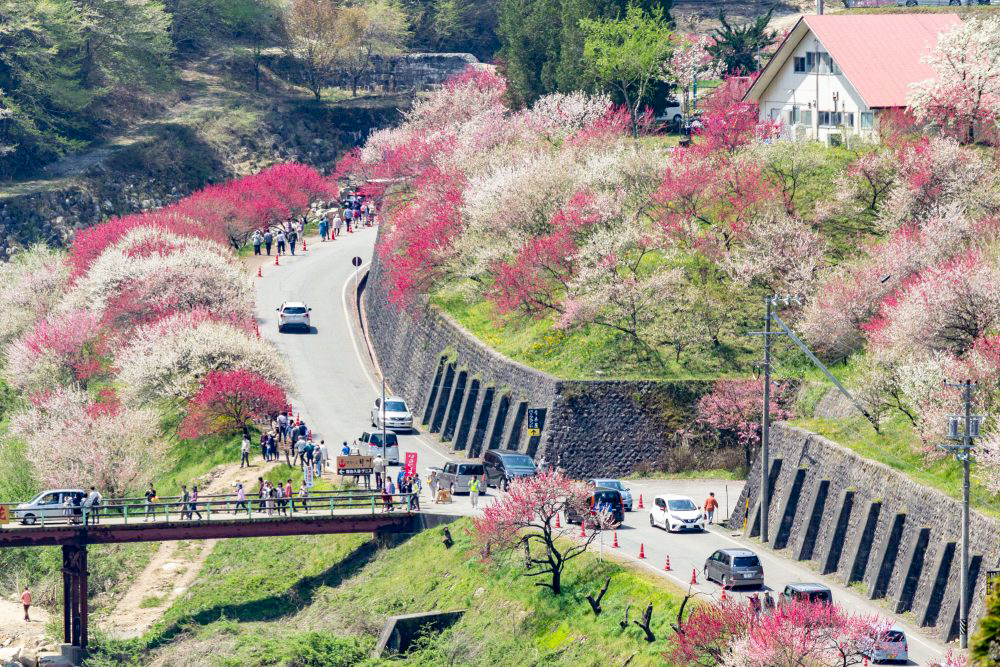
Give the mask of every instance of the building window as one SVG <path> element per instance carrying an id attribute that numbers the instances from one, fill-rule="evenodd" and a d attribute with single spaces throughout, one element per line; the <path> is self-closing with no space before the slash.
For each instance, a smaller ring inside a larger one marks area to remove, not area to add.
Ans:
<path id="1" fill-rule="evenodd" d="M 812 111 L 808 109 L 804 109 L 800 111 L 800 122 L 805 125 L 810 126 L 812 125 Z"/>
<path id="2" fill-rule="evenodd" d="M 842 121 L 843 125 L 850 128 L 854 128 L 855 124 L 854 112 L 843 112 L 842 117 L 843 115 Z"/>
<path id="3" fill-rule="evenodd" d="M 807 52 L 803 65 L 803 69 L 799 70 L 799 58 L 795 58 L 795 71 L 815 72 L 818 64 L 818 73 L 823 74 L 840 74 L 841 72 L 829 53 L 821 52 Z"/>
<path id="4" fill-rule="evenodd" d="M 806 72 L 806 57 L 794 57 L 794 72 Z"/>
<path id="5" fill-rule="evenodd" d="M 861 129 L 873 129 L 874 121 L 874 112 L 861 112 L 860 117 Z"/>
<path id="6" fill-rule="evenodd" d="M 848 125 L 853 124 L 853 114 L 849 113 L 825 111 L 818 111 L 819 125 L 827 127 L 835 127 L 843 125 L 846 120 Z"/>

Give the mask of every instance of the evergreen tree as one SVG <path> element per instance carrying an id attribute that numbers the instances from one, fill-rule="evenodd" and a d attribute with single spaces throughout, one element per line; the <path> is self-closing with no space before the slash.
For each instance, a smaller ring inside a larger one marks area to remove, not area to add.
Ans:
<path id="1" fill-rule="evenodd" d="M 767 28 L 774 10 L 773 6 L 766 14 L 758 17 L 752 22 L 737 27 L 729 23 L 723 11 L 719 11 L 719 19 L 722 25 L 721 29 L 716 29 L 714 34 L 715 44 L 708 49 L 718 60 L 724 63 L 726 73 L 730 75 L 747 75 L 759 70 L 759 54 L 776 40 L 777 34 Z"/>

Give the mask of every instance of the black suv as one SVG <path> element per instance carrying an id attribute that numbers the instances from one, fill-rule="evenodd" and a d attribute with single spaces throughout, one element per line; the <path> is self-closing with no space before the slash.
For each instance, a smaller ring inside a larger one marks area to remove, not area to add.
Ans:
<path id="1" fill-rule="evenodd" d="M 517 477 L 534 476 L 537 472 L 533 459 L 527 455 L 514 452 L 488 451 L 483 458 L 483 463 L 487 479 L 487 485 L 507 490 L 510 481 Z"/>

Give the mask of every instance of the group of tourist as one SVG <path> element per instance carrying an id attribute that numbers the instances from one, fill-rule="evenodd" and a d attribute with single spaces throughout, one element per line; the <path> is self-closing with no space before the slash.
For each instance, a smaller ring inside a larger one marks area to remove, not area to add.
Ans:
<path id="1" fill-rule="evenodd" d="M 268 227 L 262 230 L 254 230 L 250 239 L 253 246 L 255 255 L 262 255 L 261 249 L 263 245 L 267 255 L 271 255 L 272 247 L 276 245 L 276 255 L 283 255 L 287 252 L 295 256 L 296 245 L 303 232 L 303 222 L 299 220 L 287 220 L 280 224 Z"/>
<path id="2" fill-rule="evenodd" d="M 296 497 L 303 511 L 309 511 L 308 501 L 309 495 L 309 489 L 306 483 L 301 484 L 297 496 L 294 492 L 291 477 L 282 485 L 281 483 L 275 484 L 258 476 L 257 502 L 259 511 L 266 511 L 269 516 L 276 515 L 289 516 L 289 511 L 296 512 Z M 245 489 L 241 483 L 236 483 L 237 503 L 234 509 L 234 513 L 241 510 L 248 511 L 246 500 Z"/>
<path id="3" fill-rule="evenodd" d="M 322 242 L 340 235 L 345 226 L 347 232 L 352 232 L 355 227 L 367 227 L 377 224 L 376 204 L 356 192 L 352 192 L 341 202 L 331 201 L 329 208 L 319 219 L 319 233 Z"/>
<path id="4" fill-rule="evenodd" d="M 405 468 L 400 468 L 395 484 L 390 476 L 386 475 L 384 482 L 381 486 L 381 495 L 383 503 L 383 512 L 390 512 L 394 510 L 393 496 L 410 494 L 406 503 L 408 510 L 420 510 L 419 497 L 422 487 L 422 482 L 416 470 L 411 474 L 407 474 Z"/>

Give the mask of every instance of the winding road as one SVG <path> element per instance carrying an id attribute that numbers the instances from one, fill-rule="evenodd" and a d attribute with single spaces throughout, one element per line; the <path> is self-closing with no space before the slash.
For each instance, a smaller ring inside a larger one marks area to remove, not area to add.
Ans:
<path id="1" fill-rule="evenodd" d="M 314 439 L 324 438 L 332 451 L 339 451 L 340 442 L 352 441 L 371 425 L 368 419 L 373 402 L 381 391 L 381 379 L 356 322 L 352 299 L 356 276 L 360 275 L 351 262 L 357 256 L 367 265 L 372 255 L 377 230 L 370 227 L 325 243 L 310 239 L 309 250 L 294 257 L 282 256 L 280 266 L 273 266 L 273 259 L 262 267 L 264 277 L 257 279 L 257 314 L 262 336 L 273 342 L 285 357 L 293 375 L 292 405 L 313 430 Z M 732 536 L 720 526 L 701 534 L 669 534 L 650 526 L 646 509 L 627 514 L 625 525 L 618 532 L 619 549 L 611 546 L 613 536 L 607 533 L 596 547 L 604 553 L 634 561 L 640 566 L 667 578 L 687 590 L 694 569 L 699 583 L 692 588 L 718 598 L 720 587 L 703 581 L 702 568 L 705 558 L 718 548 L 751 548 L 759 554 L 764 567 L 767 586 L 780 593 L 786 584 L 796 582 L 822 582 L 831 588 L 836 602 L 852 612 L 888 615 L 905 631 L 909 640 L 910 664 L 930 665 L 943 657 L 946 646 L 922 634 L 907 620 L 892 616 L 889 611 L 833 577 L 820 575 L 807 563 L 790 560 L 749 540 Z M 648 509 L 655 494 L 676 493 L 692 496 L 698 503 L 713 490 L 722 505 L 722 514 L 728 512 L 727 502 L 735 502 L 744 483 L 706 480 L 640 480 L 630 483 L 637 503 L 641 492 Z M 278 334 L 275 309 L 285 300 L 303 301 L 312 307 L 313 332 Z M 400 435 L 400 460 L 408 450 L 418 453 L 418 470 L 441 465 L 451 457 L 427 435 Z M 434 506 L 434 511 L 473 514 L 467 499 L 460 495 L 450 507 Z M 663 571 L 668 554 L 672 571 Z M 636 558 L 642 545 L 645 559 Z M 488 497 L 479 504 L 489 504 Z"/>

